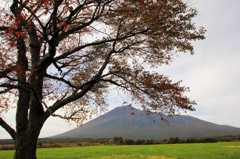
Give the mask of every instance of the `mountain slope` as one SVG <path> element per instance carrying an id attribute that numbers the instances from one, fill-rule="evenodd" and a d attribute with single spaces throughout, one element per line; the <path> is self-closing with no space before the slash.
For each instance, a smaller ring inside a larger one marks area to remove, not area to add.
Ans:
<path id="1" fill-rule="evenodd" d="M 134 108 L 131 110 L 132 107 L 125 106 L 121 106 L 114 109 L 104 115 L 104 117 L 99 117 L 90 121 L 82 126 L 83 127 L 78 127 L 67 132 L 54 136 L 52 137 L 55 138 L 111 138 L 115 136 L 120 136 L 124 138 L 138 139 L 149 139 L 147 138 L 161 139 L 178 136 L 179 138 L 196 137 L 206 137 L 228 135 L 236 135 L 240 134 L 240 128 L 237 128 L 229 126 L 223 126 L 212 123 L 205 121 L 189 116 L 182 115 L 174 118 L 167 118 L 170 123 L 170 126 L 167 126 L 165 122 L 160 122 L 160 117 L 153 114 L 147 116 L 146 113 Z M 135 115 L 131 115 L 131 111 L 135 113 Z"/>

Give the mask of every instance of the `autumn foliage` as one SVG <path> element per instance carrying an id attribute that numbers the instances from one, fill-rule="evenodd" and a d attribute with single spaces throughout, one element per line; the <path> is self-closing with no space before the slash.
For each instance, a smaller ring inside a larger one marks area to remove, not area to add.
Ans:
<path id="1" fill-rule="evenodd" d="M 16 107 L 16 129 L 12 128 L 0 117 L 0 124 L 16 141 L 16 149 L 15 158 L 35 158 L 37 138 L 44 123 L 50 116 L 55 116 L 69 120 L 73 120 L 80 124 L 85 120 L 87 116 L 91 117 L 95 113 L 101 111 L 107 106 L 106 97 L 112 88 L 128 94 L 132 99 L 133 106 L 141 106 L 143 110 L 153 110 L 157 112 L 163 112 L 171 116 L 175 114 L 180 110 L 194 110 L 193 105 L 197 103 L 183 95 L 189 88 L 180 85 L 181 81 L 174 83 L 167 76 L 154 72 L 149 68 L 156 68 L 164 64 L 169 64 L 172 60 L 172 56 L 180 52 L 187 52 L 194 53 L 191 41 L 204 39 L 205 29 L 201 27 L 197 29 L 191 21 L 197 14 L 197 10 L 189 6 L 181 0 L 81 0 L 77 1 L 69 0 L 14 0 L 1 3 L 0 24 L 0 36 L 1 40 L 0 55 L 0 77 L 1 97 L 0 112 L 1 116 L 10 109 Z"/>

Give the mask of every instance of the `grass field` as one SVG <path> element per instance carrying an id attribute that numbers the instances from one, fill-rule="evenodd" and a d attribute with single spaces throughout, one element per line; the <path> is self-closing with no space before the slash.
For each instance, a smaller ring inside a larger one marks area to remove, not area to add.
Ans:
<path id="1" fill-rule="evenodd" d="M 151 145 L 130 145 L 108 146 L 92 146 L 72 147 L 50 148 L 37 148 L 37 159 L 63 159 L 96 158 L 102 159 L 107 158 L 111 159 L 112 158 L 149 158 L 158 159 L 156 158 L 165 159 L 224 159 L 228 158 L 235 159 L 240 159 L 240 142 L 234 142 L 230 143 L 207 143 L 185 144 L 173 144 Z M 0 150 L 0 159 L 13 159 L 14 150 Z"/>

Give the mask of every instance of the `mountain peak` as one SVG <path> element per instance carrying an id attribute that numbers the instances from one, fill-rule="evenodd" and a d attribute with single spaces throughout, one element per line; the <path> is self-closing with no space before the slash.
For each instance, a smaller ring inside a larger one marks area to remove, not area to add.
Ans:
<path id="1" fill-rule="evenodd" d="M 206 137 L 228 135 L 236 135 L 240 134 L 240 128 L 219 125 L 205 121 L 189 116 L 183 115 L 178 116 L 174 118 L 167 118 L 171 126 L 167 126 L 165 122 L 160 121 L 161 117 L 159 114 L 149 114 L 133 107 L 127 105 L 123 106 L 120 106 L 113 109 L 107 113 L 103 115 L 105 117 L 98 117 L 88 122 L 81 127 L 78 127 L 67 132 L 54 136 L 52 137 L 59 138 L 112 138 L 115 136 L 120 136 L 124 138 L 138 139 L 146 139 L 150 138 L 157 139 L 163 139 L 171 137 L 187 138 L 192 137 Z"/>

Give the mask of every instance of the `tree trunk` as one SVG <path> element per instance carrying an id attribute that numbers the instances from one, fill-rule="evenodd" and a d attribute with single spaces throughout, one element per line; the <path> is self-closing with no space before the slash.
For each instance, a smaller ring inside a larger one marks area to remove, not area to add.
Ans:
<path id="1" fill-rule="evenodd" d="M 14 159 L 36 159 L 36 147 L 37 139 L 33 139 L 27 136 L 25 136 L 20 139 L 16 140 L 15 149 L 16 147 Z"/>
<path id="2" fill-rule="evenodd" d="M 28 132 L 17 132 L 16 139 L 15 148 L 15 152 L 14 159 L 36 159 L 36 154 L 37 142 L 40 131 L 42 127 L 42 123 L 41 125 L 39 121 L 35 122 L 35 124 L 32 124 L 27 131 Z"/>

